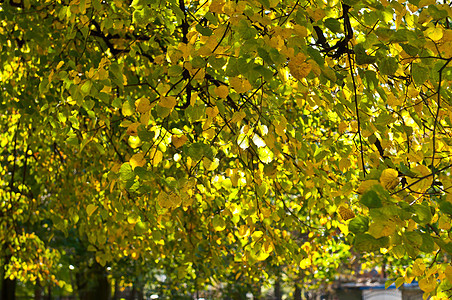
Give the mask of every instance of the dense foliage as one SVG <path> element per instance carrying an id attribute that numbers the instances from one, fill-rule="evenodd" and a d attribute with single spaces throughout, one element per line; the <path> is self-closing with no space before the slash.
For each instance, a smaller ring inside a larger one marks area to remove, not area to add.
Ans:
<path id="1" fill-rule="evenodd" d="M 76 265 L 78 292 L 89 290 L 84 280 L 96 272 L 99 286 L 106 286 L 107 275 L 118 282 L 123 274 L 142 285 L 148 276 L 165 276 L 160 291 L 177 294 L 180 289 L 194 293 L 223 283 L 230 293 L 258 292 L 259 287 L 284 277 L 295 283 L 314 288 L 333 279 L 338 269 L 359 270 L 357 252 L 368 253 L 375 265 L 387 264 L 398 285 L 416 279 L 424 292 L 439 298 L 452 296 L 451 237 L 452 195 L 450 191 L 452 105 L 450 86 L 452 79 L 452 52 L 451 6 L 431 0 L 335 0 L 257 0 L 231 1 L 81 0 L 63 1 L 9 0 L 0 3 L 0 106 L 1 150 L 0 229 L 1 263 L 4 267 L 3 293 L 15 278 L 43 286 L 53 283 L 70 290 L 68 266 Z"/>

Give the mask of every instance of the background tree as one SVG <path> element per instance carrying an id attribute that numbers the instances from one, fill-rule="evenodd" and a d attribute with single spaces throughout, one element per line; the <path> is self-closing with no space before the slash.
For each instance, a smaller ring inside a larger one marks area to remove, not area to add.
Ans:
<path id="1" fill-rule="evenodd" d="M 415 261 L 411 267 L 398 269 L 396 285 L 416 279 L 428 296 L 447 297 L 451 293 L 452 268 L 443 258 L 452 252 L 449 235 L 452 210 L 450 192 L 450 114 L 451 50 L 450 5 L 428 0 L 390 1 L 355 0 L 333 1 L 279 1 L 269 0 L 227 1 L 119 1 L 78 0 L 67 2 L 7 1 L 1 3 L 1 84 L 2 130 L 3 159 L 1 241 L 6 256 L 1 259 L 9 279 L 32 280 L 52 269 L 60 256 L 37 230 L 48 220 L 49 232 L 67 234 L 73 229 L 92 257 L 89 265 L 104 270 L 108 264 L 126 258 L 151 263 L 152 268 L 163 269 L 174 292 L 182 281 L 193 294 L 219 281 L 243 278 L 251 285 L 268 281 L 278 269 L 304 281 L 312 278 L 313 287 L 335 274 L 323 267 L 326 250 L 339 251 L 338 257 L 347 257 L 348 246 L 339 249 L 334 239 L 348 242 L 356 251 L 385 254 L 386 263 L 395 257 Z M 29 247 L 37 243 L 46 256 L 17 251 L 18 240 Z M 45 256 L 48 261 L 25 277 L 23 270 Z"/>

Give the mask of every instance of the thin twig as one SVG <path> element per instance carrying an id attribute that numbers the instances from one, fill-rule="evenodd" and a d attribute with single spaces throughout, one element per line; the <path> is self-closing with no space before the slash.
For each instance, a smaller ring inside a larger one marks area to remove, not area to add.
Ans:
<path id="1" fill-rule="evenodd" d="M 357 89 L 355 80 L 354 76 L 353 67 L 351 56 L 349 52 L 348 53 L 348 57 L 350 69 L 351 78 L 352 78 L 353 87 L 355 108 L 357 119 L 358 133 L 359 137 L 360 145 L 361 160 L 364 177 L 366 176 L 366 173 L 364 161 L 364 154 L 362 137 L 361 130 L 361 125 L 360 121 L 358 104 Z"/>
<path id="2" fill-rule="evenodd" d="M 446 63 L 440 68 L 439 73 L 439 79 L 437 93 L 437 108 L 434 121 L 433 134 L 432 140 L 433 142 L 433 150 L 431 167 L 433 180 L 432 185 L 435 180 L 435 177 L 436 173 L 434 161 L 435 161 L 436 147 L 436 130 L 438 123 L 439 114 L 441 107 L 441 90 L 442 72 L 452 59 L 452 57 L 446 61 Z"/>

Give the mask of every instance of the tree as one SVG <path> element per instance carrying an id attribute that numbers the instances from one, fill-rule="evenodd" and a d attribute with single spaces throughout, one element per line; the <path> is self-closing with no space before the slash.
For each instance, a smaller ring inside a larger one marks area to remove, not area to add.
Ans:
<path id="1" fill-rule="evenodd" d="M 8 250 L 2 260 L 8 279 L 33 280 L 44 274 L 56 274 L 51 267 L 61 255 L 39 229 L 47 221 L 49 232 L 62 236 L 74 231 L 95 259 L 91 265 L 102 269 L 123 259 L 140 260 L 151 268 L 165 270 L 169 292 L 183 288 L 194 294 L 215 283 L 241 279 L 251 287 L 276 278 L 281 271 L 294 281 L 309 279 L 314 286 L 335 276 L 329 268 L 322 268 L 326 248 L 346 258 L 350 244 L 356 251 L 384 254 L 386 263 L 404 257 L 410 267 L 393 264 L 396 286 L 416 278 L 426 294 L 439 297 L 450 296 L 452 287 L 451 242 L 449 237 L 452 208 L 450 171 L 451 119 L 450 111 L 451 51 L 450 6 L 433 0 L 385 1 L 361 0 L 327 1 L 314 0 L 180 1 L 135 0 L 47 2 L 12 0 L 0 3 L 2 59 L 1 74 L 2 142 L 1 247 Z M 30 246 L 31 235 L 49 260 L 25 276 L 23 270 L 44 256 L 19 251 L 15 245 L 25 236 L 24 243 Z"/>

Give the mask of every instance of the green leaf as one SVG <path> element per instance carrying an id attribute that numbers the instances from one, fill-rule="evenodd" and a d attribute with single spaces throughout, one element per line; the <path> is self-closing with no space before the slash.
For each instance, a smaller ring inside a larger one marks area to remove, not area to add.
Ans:
<path id="1" fill-rule="evenodd" d="M 90 92 L 92 85 L 92 81 L 90 80 L 86 80 L 88 81 L 85 81 L 81 87 L 81 92 L 86 95 L 88 95 Z"/>
<path id="2" fill-rule="evenodd" d="M 128 162 L 122 164 L 119 171 L 120 177 L 121 180 L 126 181 L 127 181 L 134 178 L 135 175 L 131 166 Z"/>
<path id="3" fill-rule="evenodd" d="M 193 159 L 197 161 L 201 159 L 204 155 L 204 147 L 205 145 L 201 142 L 197 142 L 199 143 L 194 143 L 189 146 L 188 149 L 188 155 Z"/>
<path id="4" fill-rule="evenodd" d="M 426 205 L 420 204 L 414 204 L 412 207 L 414 213 L 413 220 L 417 222 L 418 224 L 423 225 L 429 224 L 432 218 L 432 214 L 430 209 L 431 208 Z"/>
<path id="5" fill-rule="evenodd" d="M 441 202 L 440 203 L 440 208 L 441 212 L 448 213 L 446 214 L 452 215 L 452 203 L 448 201 L 443 201 Z"/>
<path id="6" fill-rule="evenodd" d="M 389 289 L 387 288 L 392 285 L 395 281 L 393 280 L 387 280 L 385 283 L 385 289 Z"/>
<path id="7" fill-rule="evenodd" d="M 400 44 L 402 48 L 408 55 L 412 56 L 416 56 L 418 54 L 419 50 L 418 48 L 410 44 Z"/>
<path id="8" fill-rule="evenodd" d="M 48 78 L 42 78 L 41 83 L 40 81 L 39 87 L 38 89 L 41 94 L 47 91 L 48 89 L 49 82 Z"/>
<path id="9" fill-rule="evenodd" d="M 435 244 L 433 238 L 427 233 L 421 233 L 422 239 L 422 244 L 420 248 L 420 250 L 426 253 L 432 253 L 435 249 Z"/>
<path id="10" fill-rule="evenodd" d="M 351 220 L 348 226 L 350 232 L 357 233 L 362 233 L 366 232 L 369 228 L 369 218 L 365 216 L 357 216 Z"/>
<path id="11" fill-rule="evenodd" d="M 271 80 L 273 76 L 273 72 L 266 68 L 260 65 L 254 67 L 254 71 L 257 71 L 263 77 L 265 81 L 269 81 Z"/>
<path id="12" fill-rule="evenodd" d="M 210 28 L 206 27 L 201 26 L 203 25 L 197 24 L 196 26 L 196 30 L 201 34 L 204 36 L 211 36 L 213 32 Z"/>
<path id="13" fill-rule="evenodd" d="M 259 47 L 258 49 L 257 47 L 257 51 L 259 55 L 264 61 L 266 63 L 272 65 L 270 64 L 274 64 L 273 60 L 271 58 L 269 53 L 263 48 Z"/>
<path id="14" fill-rule="evenodd" d="M 145 10 L 143 9 L 137 9 L 133 12 L 132 17 L 132 22 L 135 24 L 140 25 L 144 25 L 146 22 L 146 17 Z"/>
<path id="15" fill-rule="evenodd" d="M 354 47 L 354 51 L 356 56 L 356 63 L 359 65 L 367 64 L 371 64 L 376 62 L 376 57 L 374 56 L 367 55 L 367 54 L 362 44 L 358 44 Z"/>
<path id="16" fill-rule="evenodd" d="M 428 79 L 429 75 L 429 70 L 421 65 L 422 64 L 414 63 L 412 65 L 412 75 L 414 83 L 418 86 L 420 86 Z"/>
<path id="17" fill-rule="evenodd" d="M 420 233 L 419 233 L 415 231 L 410 231 L 412 232 L 405 232 L 404 235 L 404 242 L 405 240 L 404 246 L 406 250 L 408 255 L 413 258 L 417 256 L 419 252 L 419 248 L 421 247 L 423 243 L 423 239 Z"/>
<path id="18" fill-rule="evenodd" d="M 154 138 L 155 134 L 155 132 L 147 130 L 145 126 L 144 125 L 140 125 L 139 127 L 138 125 L 137 131 L 138 137 L 139 137 L 141 141 L 146 142 L 150 141 Z"/>
<path id="19" fill-rule="evenodd" d="M 310 46 L 307 50 L 307 51 L 310 56 L 319 66 L 323 66 L 325 62 L 325 61 L 321 53 L 317 50 L 311 47 Z"/>
<path id="20" fill-rule="evenodd" d="M 203 58 L 199 56 L 194 56 L 191 62 L 193 67 L 193 68 L 200 69 L 198 68 L 202 68 L 206 66 L 206 62 Z"/>
<path id="21" fill-rule="evenodd" d="M 174 65 L 169 68 L 168 69 L 168 76 L 180 76 L 180 75 L 182 72 L 183 71 L 181 66 L 177 65 Z M 199 67 L 194 67 L 197 68 Z"/>
<path id="22" fill-rule="evenodd" d="M 383 58 L 380 62 L 377 63 L 381 74 L 386 75 L 394 75 L 397 70 L 399 65 L 396 59 L 392 57 L 385 57 L 387 58 Z"/>
<path id="23" fill-rule="evenodd" d="M 133 0 L 130 6 L 134 8 L 135 9 L 141 9 L 148 4 L 148 1 L 144 0 Z"/>
<path id="24" fill-rule="evenodd" d="M 360 203 L 361 203 L 369 208 L 377 208 L 382 207 L 382 202 L 379 195 L 375 191 L 371 190 L 368 190 L 361 198 Z"/>
<path id="25" fill-rule="evenodd" d="M 93 204 L 89 204 L 86 208 L 86 213 L 87 211 L 88 216 L 91 216 L 98 207 L 97 206 Z"/>
<path id="26" fill-rule="evenodd" d="M 379 238 L 381 239 L 376 239 L 372 236 L 368 234 L 364 233 L 360 233 L 355 236 L 354 245 L 357 250 L 367 252 L 376 251 L 383 247 L 387 246 L 389 240 L 387 237 Z"/>
<path id="27" fill-rule="evenodd" d="M 325 26 L 333 32 L 338 33 L 340 33 L 342 30 L 342 24 L 336 19 L 332 18 L 328 18 L 324 20 L 324 22 Z"/>
<path id="28" fill-rule="evenodd" d="M 261 3 L 264 7 L 264 8 L 269 9 L 271 7 L 270 4 L 269 0 L 258 0 L 260 4 Z"/>
<path id="29" fill-rule="evenodd" d="M 223 218 L 216 214 L 212 221 L 212 225 L 214 230 L 217 231 L 221 231 L 225 229 L 226 228 L 226 224 Z"/>
<path id="30" fill-rule="evenodd" d="M 450 254 L 452 254 L 452 242 L 446 243 L 440 239 L 439 238 L 435 238 L 434 241 L 439 247 L 447 253 Z"/>

